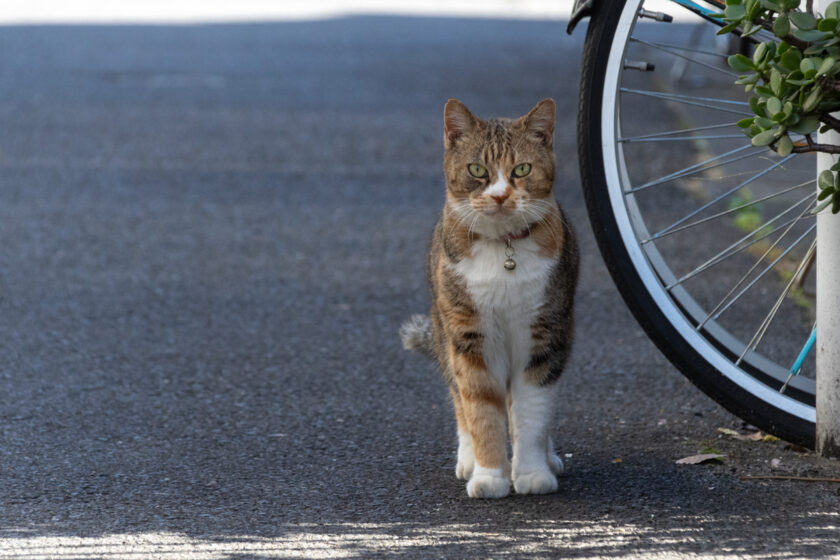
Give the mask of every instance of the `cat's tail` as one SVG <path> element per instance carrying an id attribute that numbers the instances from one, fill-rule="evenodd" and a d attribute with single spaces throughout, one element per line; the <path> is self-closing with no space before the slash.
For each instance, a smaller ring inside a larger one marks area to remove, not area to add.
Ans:
<path id="1" fill-rule="evenodd" d="M 399 331 L 403 346 L 406 350 L 415 350 L 431 358 L 435 357 L 434 347 L 430 320 L 429 316 L 416 314 L 412 316 L 409 320 L 403 323 Z"/>

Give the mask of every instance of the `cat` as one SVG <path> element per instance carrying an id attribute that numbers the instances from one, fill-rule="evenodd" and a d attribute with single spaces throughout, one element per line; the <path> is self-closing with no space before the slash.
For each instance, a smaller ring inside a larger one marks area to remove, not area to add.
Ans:
<path id="1" fill-rule="evenodd" d="M 431 315 L 415 315 L 399 329 L 404 348 L 419 350 L 437 361 L 450 390 L 458 428 L 457 477 L 467 481 L 467 495 L 474 498 L 500 498 L 509 494 L 511 478 L 517 494 L 535 494 L 556 492 L 563 462 L 555 453 L 548 429 L 553 419 L 557 381 L 569 357 L 573 335 L 573 298 L 578 276 L 578 250 L 573 231 L 553 195 L 555 164 L 553 146 L 555 105 L 552 99 L 541 100 L 529 113 L 519 119 L 479 119 L 462 102 L 449 98 L 444 109 L 444 168 L 446 180 L 446 200 L 426 258 L 426 273 L 431 295 Z M 509 424 L 513 455 L 512 466 L 507 453 L 506 419 Z"/>

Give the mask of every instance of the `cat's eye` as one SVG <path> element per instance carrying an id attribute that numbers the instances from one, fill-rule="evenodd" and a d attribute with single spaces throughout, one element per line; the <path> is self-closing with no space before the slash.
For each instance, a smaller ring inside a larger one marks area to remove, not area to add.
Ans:
<path id="1" fill-rule="evenodd" d="M 526 176 L 530 173 L 531 169 L 531 164 L 527 163 L 522 163 L 513 168 L 513 173 L 514 177 L 521 178 Z"/>
<path id="2" fill-rule="evenodd" d="M 487 169 L 483 165 L 475 163 L 468 164 L 468 171 L 470 175 L 476 178 L 485 178 L 488 176 Z"/>

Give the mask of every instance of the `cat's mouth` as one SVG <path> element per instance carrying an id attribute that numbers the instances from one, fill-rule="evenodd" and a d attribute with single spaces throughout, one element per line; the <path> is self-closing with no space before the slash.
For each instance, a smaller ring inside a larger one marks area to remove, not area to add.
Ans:
<path id="1" fill-rule="evenodd" d="M 482 212 L 487 216 L 506 217 L 512 215 L 515 211 L 515 209 L 509 208 L 502 206 L 489 206 L 482 209 Z"/>

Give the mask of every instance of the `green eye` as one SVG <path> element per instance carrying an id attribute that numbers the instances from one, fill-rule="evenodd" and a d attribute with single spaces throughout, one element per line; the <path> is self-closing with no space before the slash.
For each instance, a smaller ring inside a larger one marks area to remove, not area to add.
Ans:
<path id="1" fill-rule="evenodd" d="M 474 177 L 479 178 L 483 178 L 487 177 L 487 171 L 485 167 L 479 164 L 473 163 L 468 165 L 468 172 Z"/>
<path id="2" fill-rule="evenodd" d="M 523 163 L 516 166 L 513 170 L 513 175 L 518 178 L 521 178 L 526 176 L 530 173 L 531 169 L 531 164 L 527 163 Z"/>

